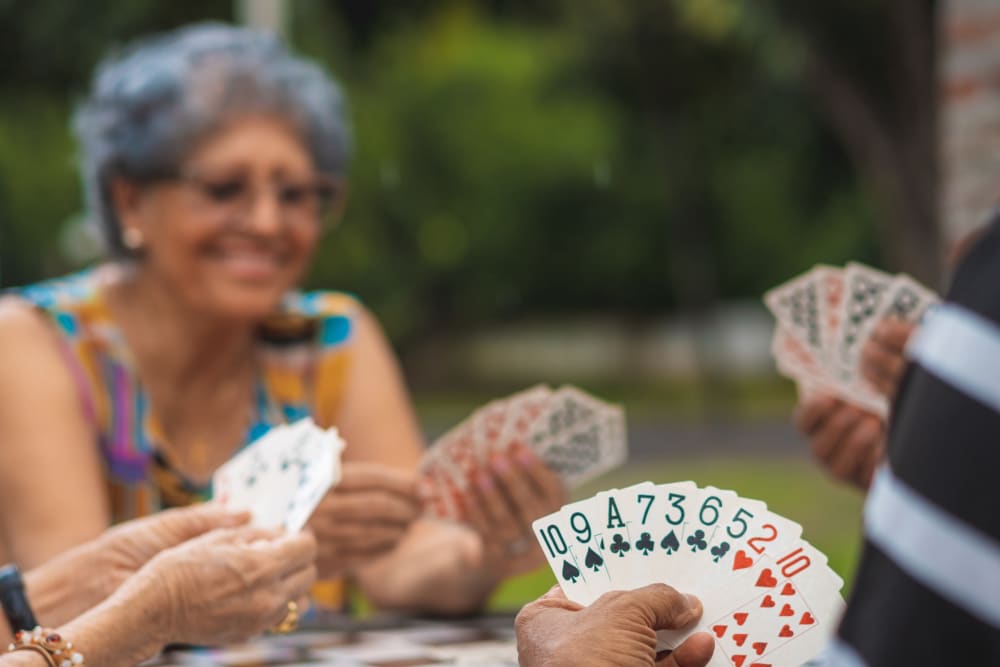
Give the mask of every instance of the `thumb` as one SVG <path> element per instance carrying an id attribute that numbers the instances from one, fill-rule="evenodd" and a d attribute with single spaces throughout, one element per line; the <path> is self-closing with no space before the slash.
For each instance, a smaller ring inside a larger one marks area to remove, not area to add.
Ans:
<path id="1" fill-rule="evenodd" d="M 216 529 L 237 527 L 247 524 L 250 519 L 250 515 L 247 511 L 235 512 L 227 510 L 217 503 L 210 502 L 191 507 L 170 510 L 162 515 L 173 533 L 181 541 L 185 541 Z"/>
<path id="2" fill-rule="evenodd" d="M 654 630 L 667 629 L 680 629 L 688 626 L 697 621 L 702 613 L 702 604 L 695 596 L 683 594 L 671 587 L 658 582 L 621 595 L 613 599 L 611 605 L 624 608 L 621 613 L 641 616 L 648 627 Z"/>

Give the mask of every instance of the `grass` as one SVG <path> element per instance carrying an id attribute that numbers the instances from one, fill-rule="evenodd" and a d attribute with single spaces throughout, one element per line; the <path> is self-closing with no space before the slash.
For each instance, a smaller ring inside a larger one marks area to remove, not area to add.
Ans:
<path id="1" fill-rule="evenodd" d="M 819 468 L 809 460 L 784 457 L 727 458 L 723 459 L 680 460 L 619 469 L 578 490 L 574 497 L 587 498 L 602 490 L 648 480 L 658 483 L 691 479 L 700 486 L 711 485 L 736 491 L 742 496 L 766 501 L 769 509 L 802 525 L 804 538 L 829 557 L 829 566 L 844 578 L 846 595 L 853 577 L 860 545 L 861 507 L 864 499 L 859 492 L 833 483 L 827 479 Z M 557 582 L 547 566 L 540 570 L 508 581 L 493 596 L 490 606 L 495 610 L 512 610 L 539 596 Z M 683 582 L 668 582 L 683 590 Z"/>

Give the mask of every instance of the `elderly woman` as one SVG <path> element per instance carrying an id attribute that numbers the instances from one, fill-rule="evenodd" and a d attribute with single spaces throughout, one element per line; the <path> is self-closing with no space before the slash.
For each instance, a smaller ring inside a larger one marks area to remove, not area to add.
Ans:
<path id="1" fill-rule="evenodd" d="M 64 663 L 118 667 L 135 665 L 156 655 L 166 643 L 184 642 L 209 644 L 242 640 L 285 621 L 293 608 L 288 604 L 302 596 L 315 578 L 316 543 L 309 533 L 278 536 L 272 531 L 242 527 L 248 517 L 228 514 L 209 504 L 198 508 L 167 511 L 150 518 L 129 522 L 69 551 L 24 575 L 27 598 L 41 622 L 57 628 L 38 633 L 20 633 L 8 654 L 0 655 L 0 667 L 40 667 Z M 4 623 L 0 622 L 0 641 L 5 646 L 14 637 L 5 637 Z"/>
<path id="2" fill-rule="evenodd" d="M 460 613 L 478 608 L 499 580 L 543 562 L 528 533 L 532 519 L 559 506 L 563 492 L 556 477 L 528 452 L 496 459 L 468 500 L 491 519 L 489 532 L 422 519 L 414 482 L 423 444 L 397 363 L 374 317 L 355 299 L 343 293 L 296 291 L 325 227 L 343 206 L 348 142 L 339 90 L 318 66 L 293 55 L 273 37 L 243 29 L 214 24 L 190 27 L 133 45 L 102 64 L 75 121 L 90 212 L 101 224 L 112 257 L 88 271 L 21 289 L 0 303 L 0 530 L 15 561 L 30 567 L 100 534 L 110 523 L 209 498 L 211 474 L 249 442 L 275 425 L 310 415 L 322 426 L 336 425 L 347 442 L 341 483 L 322 501 L 309 525 L 317 540 L 320 576 L 350 574 L 377 606 Z"/>

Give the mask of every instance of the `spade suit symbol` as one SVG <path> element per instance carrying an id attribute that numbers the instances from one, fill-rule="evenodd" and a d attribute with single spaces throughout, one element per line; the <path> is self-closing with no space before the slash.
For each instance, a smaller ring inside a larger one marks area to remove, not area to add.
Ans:
<path id="1" fill-rule="evenodd" d="M 578 577 L 580 577 L 580 572 L 578 568 L 568 561 L 564 561 L 562 572 L 563 579 L 575 583 Z"/>
<path id="2" fill-rule="evenodd" d="M 680 543 L 675 533 L 672 529 L 660 542 L 660 547 L 664 549 L 667 555 L 671 555 L 680 549 Z"/>
<path id="3" fill-rule="evenodd" d="M 591 548 L 589 548 L 585 558 L 585 566 L 592 569 L 597 572 L 604 563 L 603 557 Z"/>

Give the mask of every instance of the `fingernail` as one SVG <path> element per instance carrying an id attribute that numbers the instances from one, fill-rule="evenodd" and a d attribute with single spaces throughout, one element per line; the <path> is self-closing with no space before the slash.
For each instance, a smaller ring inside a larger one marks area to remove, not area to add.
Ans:
<path id="1" fill-rule="evenodd" d="M 496 457 L 491 460 L 491 467 L 497 472 L 501 474 L 507 473 L 510 469 L 510 464 L 505 458 L 501 457 Z"/>
<path id="2" fill-rule="evenodd" d="M 516 456 L 519 463 L 524 466 L 530 466 L 534 464 L 536 460 L 535 455 L 529 449 L 522 447 L 518 447 Z"/>
<path id="3" fill-rule="evenodd" d="M 482 490 L 487 491 L 491 491 L 494 487 L 494 483 L 492 477 L 488 475 L 484 474 L 478 474 L 477 477 L 477 484 Z"/>
<path id="4" fill-rule="evenodd" d="M 699 598 L 694 595 L 690 594 L 685 594 L 692 612 L 701 612 L 702 604 Z"/>

